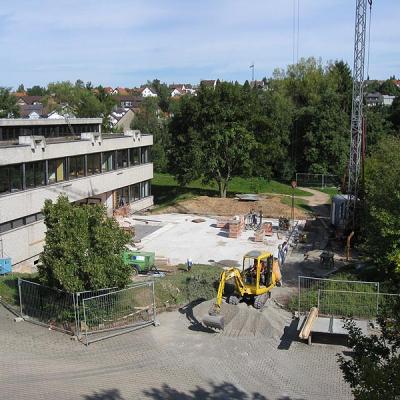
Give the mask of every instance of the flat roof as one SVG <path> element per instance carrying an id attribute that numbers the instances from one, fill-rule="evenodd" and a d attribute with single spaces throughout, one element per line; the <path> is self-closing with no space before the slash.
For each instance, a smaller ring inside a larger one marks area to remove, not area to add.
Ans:
<path id="1" fill-rule="evenodd" d="M 68 121 L 63 118 L 52 119 L 46 118 L 33 119 L 27 118 L 16 118 L 14 119 L 0 119 L 0 126 L 31 126 L 54 125 L 68 125 L 68 123 L 72 125 L 79 124 L 102 124 L 102 118 L 68 118 Z"/>

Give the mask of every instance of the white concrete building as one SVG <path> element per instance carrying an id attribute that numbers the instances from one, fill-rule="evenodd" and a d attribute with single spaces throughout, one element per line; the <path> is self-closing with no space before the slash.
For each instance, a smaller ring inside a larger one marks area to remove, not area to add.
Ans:
<path id="1" fill-rule="evenodd" d="M 104 203 L 110 216 L 117 207 L 128 205 L 134 211 L 150 207 L 153 203 L 149 181 L 153 178 L 153 166 L 150 159 L 150 150 L 153 143 L 153 135 L 144 135 L 137 131 L 133 131 L 118 135 L 101 133 L 101 118 L 72 118 L 67 121 L 63 120 L 31 119 L 0 119 L 0 237 L 3 243 L 4 254 L 12 258 L 13 270 L 21 270 L 34 264 L 43 248 L 45 235 L 45 228 L 41 211 L 46 199 L 56 200 L 60 194 L 66 194 L 72 202 L 85 203 Z"/>

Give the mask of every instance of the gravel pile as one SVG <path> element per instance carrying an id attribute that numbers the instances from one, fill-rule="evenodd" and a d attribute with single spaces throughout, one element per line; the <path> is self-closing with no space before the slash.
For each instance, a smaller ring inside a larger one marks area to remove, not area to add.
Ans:
<path id="1" fill-rule="evenodd" d="M 236 337 L 273 337 L 278 338 L 282 336 L 285 326 L 290 325 L 291 314 L 280 308 L 272 301 L 269 301 L 262 311 L 257 310 L 245 303 L 241 303 L 237 306 L 223 303 L 221 307 L 221 314 L 224 315 L 225 327 L 221 334 L 225 336 Z M 207 301 L 200 304 L 193 309 L 193 314 L 198 321 L 202 321 L 203 317 L 207 314 L 214 301 Z"/>

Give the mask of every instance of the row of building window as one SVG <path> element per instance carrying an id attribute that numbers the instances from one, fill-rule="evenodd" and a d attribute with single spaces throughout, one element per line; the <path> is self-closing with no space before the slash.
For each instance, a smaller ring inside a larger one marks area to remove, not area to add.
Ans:
<path id="1" fill-rule="evenodd" d="M 15 229 L 28 224 L 38 221 L 42 220 L 44 217 L 42 213 L 37 213 L 31 215 L 20 218 L 13 220 L 0 224 L 0 233 L 3 233 L 13 229 Z"/>
<path id="2" fill-rule="evenodd" d="M 46 185 L 98 174 L 137 165 L 151 162 L 150 151 L 150 146 L 146 146 L 91 154 L 68 157 L 18 164 L 12 164 L 5 166 L 0 166 L 0 194 L 12 193 L 23 190 L 30 189 Z"/>
<path id="3" fill-rule="evenodd" d="M 114 206 L 116 208 L 129 204 L 149 196 L 151 195 L 151 186 L 150 181 L 143 181 L 135 184 L 117 189 L 114 191 L 115 195 L 116 203 Z M 44 218 L 43 214 L 41 212 L 13 220 L 0 224 L 0 234 L 41 220 Z M 92 198 L 87 200 L 91 200 L 90 202 L 88 201 L 84 202 L 83 200 L 78 201 L 77 204 L 94 204 L 102 201 L 99 199 Z"/>
<path id="4" fill-rule="evenodd" d="M 0 127 L 0 141 L 13 140 L 18 140 L 18 136 L 31 135 L 39 135 L 48 138 L 58 137 L 79 135 L 85 132 L 99 132 L 100 129 L 99 124 L 71 124 L 71 128 L 66 124 L 62 124 L 60 125 L 54 125 L 32 126 L 18 126 Z"/>
<path id="5" fill-rule="evenodd" d="M 130 203 L 134 202 L 151 195 L 151 186 L 150 181 L 145 181 L 138 183 L 115 190 L 116 197 L 115 198 L 115 203 L 114 207 L 116 208 L 124 206 Z"/>

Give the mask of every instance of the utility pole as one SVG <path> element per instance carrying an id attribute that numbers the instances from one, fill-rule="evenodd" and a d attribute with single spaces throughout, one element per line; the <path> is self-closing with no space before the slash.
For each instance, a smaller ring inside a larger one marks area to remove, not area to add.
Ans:
<path id="1" fill-rule="evenodd" d="M 250 64 L 250 67 L 248 68 L 252 69 L 252 77 L 251 82 L 254 82 L 254 61 L 251 66 Z"/>
<path id="2" fill-rule="evenodd" d="M 356 206 L 358 197 L 359 182 L 361 169 L 361 157 L 363 137 L 363 97 L 364 75 L 365 50 L 366 32 L 366 24 L 368 3 L 372 7 L 372 0 L 356 0 L 355 31 L 354 54 L 353 79 L 352 104 L 351 125 L 351 135 L 350 154 L 348 174 L 348 198 L 346 204 L 346 227 L 354 230 L 356 222 L 355 217 Z"/>

